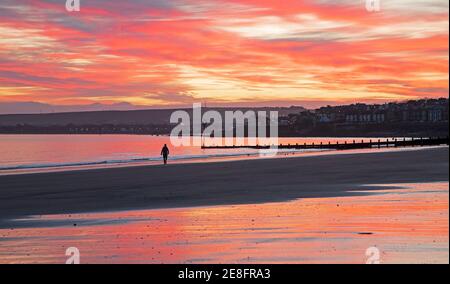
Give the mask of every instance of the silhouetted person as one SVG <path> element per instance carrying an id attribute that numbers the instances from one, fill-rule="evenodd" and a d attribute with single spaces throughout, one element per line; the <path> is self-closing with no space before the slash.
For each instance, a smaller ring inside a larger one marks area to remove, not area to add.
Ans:
<path id="1" fill-rule="evenodd" d="M 167 164 L 168 157 L 170 152 L 169 149 L 165 143 L 164 146 L 161 151 L 161 155 L 163 156 L 164 164 Z"/>

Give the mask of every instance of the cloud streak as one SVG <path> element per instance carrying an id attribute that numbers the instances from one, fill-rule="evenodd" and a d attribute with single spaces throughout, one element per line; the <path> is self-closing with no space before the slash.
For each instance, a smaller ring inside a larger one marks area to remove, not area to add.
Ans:
<path id="1" fill-rule="evenodd" d="M 366 12 L 364 1 L 349 1 L 308 0 L 300 1 L 251 0 L 183 0 L 83 1 L 81 13 L 67 13 L 63 1 L 22 1 L 4 0 L 0 5 L 0 101 L 34 101 L 53 104 L 78 104 L 127 102 L 140 105 L 157 106 L 186 105 L 195 101 L 221 104 L 246 105 L 250 102 L 257 104 L 298 104 L 302 102 L 345 103 L 359 101 L 378 102 L 411 98 L 448 96 L 448 1 L 434 0 L 382 1 L 382 11 L 378 13 Z"/>

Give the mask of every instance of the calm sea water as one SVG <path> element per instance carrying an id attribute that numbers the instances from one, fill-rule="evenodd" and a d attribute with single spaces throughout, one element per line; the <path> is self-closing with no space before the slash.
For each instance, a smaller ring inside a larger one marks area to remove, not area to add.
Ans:
<path id="1" fill-rule="evenodd" d="M 168 136 L 107 135 L 0 135 L 0 174 L 7 174 L 12 172 L 29 171 L 43 171 L 60 169 L 103 167 L 127 165 L 157 164 L 161 162 L 160 152 L 163 145 L 168 144 L 171 151 L 170 162 L 177 163 L 197 161 L 201 162 L 219 160 L 258 158 L 259 150 L 247 149 L 206 150 L 193 146 L 172 147 Z M 359 141 L 363 138 L 279 138 L 279 143 L 285 144 L 306 143 L 320 143 L 352 141 L 355 139 Z M 289 150 L 280 153 L 280 155 L 294 155 L 318 150 L 299 151 Z M 364 138 L 366 140 L 378 138 Z"/>

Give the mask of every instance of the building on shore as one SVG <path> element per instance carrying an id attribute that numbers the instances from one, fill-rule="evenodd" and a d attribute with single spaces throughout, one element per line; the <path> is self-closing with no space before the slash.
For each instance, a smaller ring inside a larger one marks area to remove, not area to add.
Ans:
<path id="1" fill-rule="evenodd" d="M 441 99 L 428 99 L 396 103 L 376 104 L 372 105 L 364 104 L 356 104 L 340 106 L 330 106 L 324 107 L 314 110 L 306 110 L 297 114 L 292 114 L 287 117 L 280 118 L 282 128 L 281 132 L 287 135 L 434 135 L 448 135 L 449 107 L 449 101 L 446 97 Z"/>

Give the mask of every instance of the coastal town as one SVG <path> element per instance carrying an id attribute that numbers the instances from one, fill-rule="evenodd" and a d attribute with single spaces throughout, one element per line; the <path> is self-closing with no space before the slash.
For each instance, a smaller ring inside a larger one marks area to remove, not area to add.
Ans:
<path id="1" fill-rule="evenodd" d="M 297 106 L 286 108 L 256 108 L 238 109 L 244 112 L 251 110 L 273 110 L 279 112 L 279 135 L 287 137 L 296 136 L 344 136 L 411 137 L 448 136 L 449 106 L 449 98 L 433 99 L 413 100 L 405 102 L 394 102 L 383 104 L 365 104 L 361 103 L 338 106 L 328 106 L 315 109 L 308 109 Z M 176 125 L 170 124 L 170 115 L 174 110 L 150 110 L 114 111 L 103 111 L 68 113 L 51 113 L 20 115 L 0 115 L 0 133 L 5 134 L 125 134 L 148 135 L 168 135 Z M 204 108 L 204 110 L 216 110 L 220 112 L 239 110 L 231 108 Z"/>
<path id="2" fill-rule="evenodd" d="M 324 107 L 314 110 L 306 110 L 296 114 L 292 114 L 280 118 L 280 134 L 288 136 L 295 135 L 335 135 L 339 136 L 352 135 L 356 136 L 365 135 L 390 136 L 448 136 L 449 104 L 448 98 L 442 98 L 440 99 L 427 99 L 403 102 L 395 102 L 383 104 L 355 104 L 340 106 L 330 106 Z"/>

